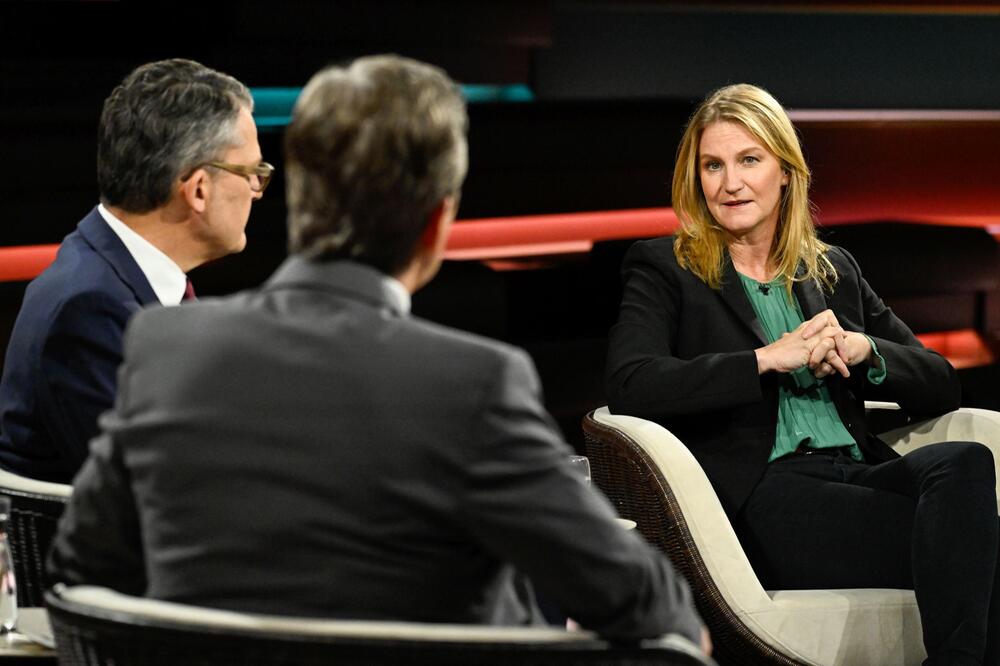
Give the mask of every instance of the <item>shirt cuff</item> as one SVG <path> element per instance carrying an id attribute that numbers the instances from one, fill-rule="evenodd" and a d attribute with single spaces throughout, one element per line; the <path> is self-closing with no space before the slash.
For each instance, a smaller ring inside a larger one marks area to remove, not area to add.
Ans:
<path id="1" fill-rule="evenodd" d="M 877 346 L 875 342 L 871 337 L 866 335 L 866 337 L 871 345 L 873 353 L 877 361 L 871 364 L 867 374 L 867 378 L 869 382 L 875 385 L 881 384 L 885 379 L 887 375 L 886 364 L 884 357 L 880 354 Z"/>

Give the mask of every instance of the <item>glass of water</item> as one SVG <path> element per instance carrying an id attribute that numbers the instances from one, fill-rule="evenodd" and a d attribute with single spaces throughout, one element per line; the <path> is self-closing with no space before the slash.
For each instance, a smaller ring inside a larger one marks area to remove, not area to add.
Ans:
<path id="1" fill-rule="evenodd" d="M 10 497 L 0 497 L 0 634 L 6 634 L 14 629 L 17 619 L 17 609 L 16 586 L 11 554 L 7 536 L 10 514 Z"/>
<path id="2" fill-rule="evenodd" d="M 569 457 L 571 469 L 588 484 L 591 482 L 591 470 L 589 460 L 586 456 L 578 455 L 573 455 Z"/>

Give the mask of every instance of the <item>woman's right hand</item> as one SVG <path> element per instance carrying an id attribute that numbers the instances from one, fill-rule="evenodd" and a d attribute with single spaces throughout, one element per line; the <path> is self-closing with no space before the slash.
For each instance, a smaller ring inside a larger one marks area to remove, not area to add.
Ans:
<path id="1" fill-rule="evenodd" d="M 826 310 L 798 326 L 794 331 L 783 334 L 781 338 L 766 346 L 755 350 L 759 375 L 771 371 L 788 373 L 807 366 L 813 369 L 816 376 L 823 376 L 837 372 L 847 378 L 850 374 L 843 357 L 846 353 L 844 331 L 831 310 Z"/>

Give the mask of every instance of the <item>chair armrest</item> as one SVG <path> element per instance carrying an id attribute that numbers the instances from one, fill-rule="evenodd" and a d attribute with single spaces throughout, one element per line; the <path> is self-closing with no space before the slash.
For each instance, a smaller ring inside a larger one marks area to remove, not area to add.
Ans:
<path id="1" fill-rule="evenodd" d="M 660 638 L 642 641 L 641 646 L 645 649 L 656 648 L 654 649 L 665 650 L 688 658 L 693 662 L 705 666 L 716 666 L 716 662 L 710 657 L 705 655 L 700 648 L 687 638 L 679 634 L 668 634 Z"/>
<path id="2" fill-rule="evenodd" d="M 990 449 L 993 454 L 995 466 L 1000 460 L 1000 412 L 975 408 L 961 408 L 936 418 L 911 424 L 881 434 L 878 436 L 898 453 L 904 455 L 926 445 L 949 441 L 969 441 L 978 442 Z M 998 511 L 1000 513 L 1000 470 L 997 470 L 997 489 Z"/>
<path id="3" fill-rule="evenodd" d="M 910 424 L 882 433 L 879 437 L 902 455 L 926 445 L 947 441 L 974 441 L 982 443 L 991 449 L 996 457 L 1000 457 L 1000 412 L 974 408 L 961 408 L 936 418 Z"/>
<path id="4" fill-rule="evenodd" d="M 871 401 L 865 400 L 864 405 L 866 411 L 877 410 L 902 410 L 899 404 L 895 402 L 881 401 Z"/>
<path id="5" fill-rule="evenodd" d="M 685 445 L 667 429 L 653 422 L 634 417 L 611 414 L 606 407 L 595 411 L 593 417 L 598 423 L 621 433 L 641 448 L 662 475 L 676 500 L 698 552 L 703 560 L 708 574 L 717 586 L 723 598 L 731 607 L 749 611 L 766 607 L 770 600 L 757 578 L 711 484 L 700 465 Z M 645 534 L 643 516 L 624 516 L 638 521 L 640 532 Z"/>
<path id="6" fill-rule="evenodd" d="M 661 664 L 665 666 L 712 666 L 716 663 L 701 653 L 688 639 L 672 634 L 643 642 L 639 646 L 610 643 L 587 631 L 569 631 L 548 627 L 521 627 L 292 617 L 254 614 L 130 596 L 102 587 L 56 585 L 45 597 L 59 652 L 102 655 L 100 663 L 145 664 L 155 657 L 158 663 L 186 663 L 192 655 L 191 645 L 198 645 L 194 653 L 211 662 L 210 654 L 226 654 L 226 647 L 233 649 L 227 662 L 244 663 L 247 657 L 260 664 L 364 662 L 373 664 L 402 663 L 519 663 L 534 664 L 574 662 L 616 664 Z"/>
<path id="7" fill-rule="evenodd" d="M 866 420 L 869 432 L 876 433 L 884 432 L 905 426 L 910 423 L 909 416 L 903 411 L 897 402 L 865 401 Z"/>
<path id="8" fill-rule="evenodd" d="M 72 492 L 72 486 L 68 484 L 54 483 L 24 477 L 5 470 L 0 470 L 0 488 L 22 494 L 36 496 L 45 496 L 55 499 L 68 499 Z"/>

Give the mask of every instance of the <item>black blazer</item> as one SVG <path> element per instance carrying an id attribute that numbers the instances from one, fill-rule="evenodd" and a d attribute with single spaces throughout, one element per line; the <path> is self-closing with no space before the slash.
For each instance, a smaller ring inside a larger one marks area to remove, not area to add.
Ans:
<path id="1" fill-rule="evenodd" d="M 768 342 L 731 262 L 726 260 L 722 289 L 714 290 L 677 263 L 671 237 L 635 243 L 623 262 L 624 292 L 618 321 L 610 333 L 607 378 L 609 406 L 614 413 L 631 415 L 659 422 L 685 442 L 705 470 L 730 518 L 734 518 L 762 475 L 775 440 L 779 382 L 788 381 L 788 376 L 773 372 L 758 376 L 755 350 Z M 880 386 L 867 382 L 867 366 L 852 367 L 851 377 L 830 376 L 826 381 L 842 421 L 858 443 L 867 461 L 877 463 L 896 457 L 895 452 L 867 431 L 863 403 L 865 399 L 896 401 L 911 415 L 930 417 L 959 407 L 960 389 L 954 368 L 940 355 L 924 347 L 870 288 L 853 257 L 842 248 L 832 247 L 828 256 L 840 277 L 831 294 L 812 282 L 797 282 L 793 289 L 806 319 L 830 307 L 844 329 L 869 334 L 886 362 L 888 376 Z"/>

